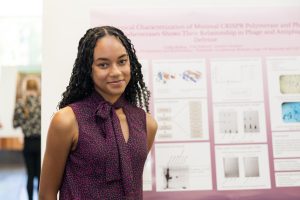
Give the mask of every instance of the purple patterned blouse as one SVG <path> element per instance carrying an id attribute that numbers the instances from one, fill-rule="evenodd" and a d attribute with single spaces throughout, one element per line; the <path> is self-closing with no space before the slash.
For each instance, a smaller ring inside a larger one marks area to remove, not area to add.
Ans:
<path id="1" fill-rule="evenodd" d="M 63 178 L 61 186 L 59 200 L 121 200 L 123 199 L 138 200 L 142 199 L 142 177 L 144 165 L 147 155 L 146 117 L 144 110 L 133 106 L 122 97 L 113 105 L 106 101 L 98 94 L 95 92 L 89 97 L 70 105 L 74 112 L 79 126 L 79 135 L 76 149 L 69 154 L 66 164 Z M 127 144 L 122 133 L 120 123 L 114 109 L 122 107 L 127 119 L 129 130 L 129 138 Z"/>

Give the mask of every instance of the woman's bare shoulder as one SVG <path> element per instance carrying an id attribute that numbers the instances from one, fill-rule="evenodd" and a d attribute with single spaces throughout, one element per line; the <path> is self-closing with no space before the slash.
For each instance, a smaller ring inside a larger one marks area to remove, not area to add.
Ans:
<path id="1" fill-rule="evenodd" d="M 148 113 L 146 113 L 146 120 L 147 126 L 150 130 L 152 132 L 156 133 L 157 128 L 158 126 L 156 120 Z"/>
<path id="2" fill-rule="evenodd" d="M 77 123 L 75 115 L 71 107 L 67 106 L 68 107 L 65 107 L 56 112 L 53 117 L 51 122 L 50 129 L 57 133 L 74 132 L 77 127 Z"/>

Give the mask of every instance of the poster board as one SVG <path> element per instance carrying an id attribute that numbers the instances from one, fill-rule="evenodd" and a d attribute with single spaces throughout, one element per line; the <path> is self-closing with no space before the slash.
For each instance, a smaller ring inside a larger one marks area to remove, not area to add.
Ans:
<path id="1" fill-rule="evenodd" d="M 284 199 L 300 199 L 300 173 L 300 117 L 300 16 L 299 7 L 209 7 L 189 8 L 149 8 L 145 9 L 123 8 L 96 8 L 90 11 L 91 26 L 112 25 L 121 28 L 136 47 L 138 57 L 142 62 L 147 83 L 152 93 L 151 100 L 151 111 L 158 122 L 159 127 L 154 145 L 146 163 L 144 173 L 144 199 Z"/>

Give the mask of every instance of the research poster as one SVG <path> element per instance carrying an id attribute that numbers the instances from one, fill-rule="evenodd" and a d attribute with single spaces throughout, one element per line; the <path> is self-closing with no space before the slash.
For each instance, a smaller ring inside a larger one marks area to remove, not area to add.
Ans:
<path id="1" fill-rule="evenodd" d="M 91 26 L 112 25 L 122 29 L 131 40 L 143 67 L 144 79 L 151 93 L 150 111 L 158 123 L 158 129 L 155 141 L 145 165 L 143 180 L 144 198 L 149 200 L 160 199 L 210 199 L 214 200 L 231 199 L 251 199 L 255 200 L 268 199 L 300 199 L 300 7 L 242 7 L 152 8 L 139 9 L 129 8 L 93 8 L 90 12 Z"/>

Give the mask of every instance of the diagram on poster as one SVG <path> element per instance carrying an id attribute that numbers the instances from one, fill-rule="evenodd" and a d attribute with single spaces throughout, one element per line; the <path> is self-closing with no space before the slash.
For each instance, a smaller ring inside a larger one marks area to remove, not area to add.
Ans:
<path id="1" fill-rule="evenodd" d="M 269 164 L 268 153 L 267 145 L 264 144 L 260 145 L 235 145 L 217 146 L 215 147 L 216 155 L 215 160 L 216 158 L 217 174 L 217 190 L 235 190 L 256 189 L 269 188 L 271 187 L 270 178 Z"/>
<path id="2" fill-rule="evenodd" d="M 156 170 L 156 190 L 160 192 L 172 191 L 207 190 L 212 190 L 212 184 L 210 156 L 210 150 L 209 143 L 177 143 L 175 144 L 155 144 Z M 201 155 L 198 153 L 195 152 L 201 152 Z M 199 155 L 201 158 L 200 160 Z"/>
<path id="3" fill-rule="evenodd" d="M 158 141 L 198 140 L 208 140 L 209 135 L 208 128 L 208 117 L 207 104 L 204 99 L 173 99 L 171 100 L 155 100 L 154 103 L 155 117 L 159 125 L 158 128 L 156 139 Z"/>
<path id="4" fill-rule="evenodd" d="M 153 60 L 152 64 L 153 68 L 153 76 L 154 98 L 186 98 L 207 97 L 206 79 L 206 75 L 205 66 L 204 60 L 177 60 Z"/>
<path id="5" fill-rule="evenodd" d="M 214 104 L 214 133 L 215 143 L 219 144 L 224 143 L 240 143 L 267 142 L 267 136 L 265 118 L 265 111 L 263 103 L 239 103 L 231 104 L 222 103 L 218 104 Z"/>
<path id="6" fill-rule="evenodd" d="M 212 86 L 213 100 L 214 102 L 251 101 L 263 101 L 263 89 L 261 59 L 259 58 L 224 58 L 220 59 L 211 59 L 212 79 Z"/>

